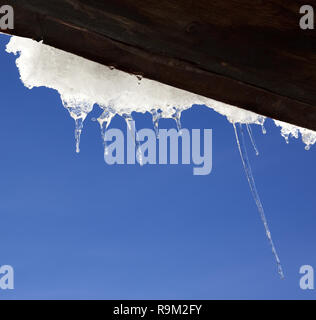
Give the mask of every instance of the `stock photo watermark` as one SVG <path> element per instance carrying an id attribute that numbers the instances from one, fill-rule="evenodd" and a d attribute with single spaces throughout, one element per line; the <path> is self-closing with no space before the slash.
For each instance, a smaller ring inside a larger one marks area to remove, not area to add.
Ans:
<path id="1" fill-rule="evenodd" d="M 300 7 L 300 14 L 304 14 L 303 15 L 300 19 L 299 24 L 301 29 L 303 30 L 314 29 L 314 10 L 312 6 L 310 5 L 304 5 Z"/>
<path id="2" fill-rule="evenodd" d="M 104 159 L 106 163 L 110 165 L 117 164 L 136 164 L 136 160 L 141 165 L 149 164 L 154 165 L 167 165 L 169 157 L 169 164 L 183 164 L 184 165 L 194 164 L 193 175 L 207 175 L 211 173 L 212 169 L 212 129 L 206 129 L 202 130 L 204 143 L 203 152 L 203 156 L 201 153 L 201 129 L 192 129 L 192 133 L 187 129 L 175 130 L 177 129 L 159 129 L 157 133 L 152 129 L 142 129 L 136 132 L 134 120 L 130 122 L 126 132 L 126 139 L 123 131 L 115 128 L 107 130 L 104 139 L 105 146 Z M 181 150 L 179 150 L 179 143 L 181 140 Z M 179 160 L 179 154 L 181 154 L 181 163 Z"/>
<path id="3" fill-rule="evenodd" d="M 6 289 L 13 290 L 14 288 L 14 270 L 12 266 L 8 265 L 4 265 L 0 266 L 0 290 L 8 290 Z"/>
<path id="4" fill-rule="evenodd" d="M 6 5 L 2 5 L 0 8 L 0 28 L 1 30 L 14 29 L 14 11 L 12 6 Z"/>
<path id="5" fill-rule="evenodd" d="M 304 275 L 300 278 L 299 284 L 301 289 L 304 290 L 314 290 L 314 270 L 312 266 L 308 265 L 304 265 L 300 267 L 299 273 Z"/>

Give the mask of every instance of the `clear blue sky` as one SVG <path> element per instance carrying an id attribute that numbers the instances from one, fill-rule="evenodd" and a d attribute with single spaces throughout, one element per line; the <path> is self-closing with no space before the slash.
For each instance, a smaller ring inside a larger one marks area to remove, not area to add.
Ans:
<path id="1" fill-rule="evenodd" d="M 184 128 L 213 128 L 213 170 L 209 176 L 193 176 L 191 165 L 162 165 L 141 167 L 134 165 L 110 166 L 104 163 L 102 144 L 98 125 L 90 119 L 101 114 L 97 106 L 86 120 L 81 141 L 81 153 L 76 155 L 74 144 L 74 122 L 63 107 L 57 92 L 44 88 L 26 89 L 20 81 L 14 57 L 4 51 L 8 38 L 0 35 L 1 92 L 0 121 L 0 213 L 1 217 L 0 240 L 0 265 L 9 264 L 15 268 L 15 291 L 0 291 L 0 299 L 235 299 L 316 299 L 316 291 L 302 291 L 299 287 L 299 267 L 305 263 L 316 267 L 316 222 L 315 171 L 316 147 L 307 152 L 301 142 L 293 138 L 288 146 L 270 120 L 266 123 L 267 135 L 262 135 L 260 127 L 252 127 L 260 153 L 257 158 L 248 143 L 248 149 L 257 185 L 286 276 L 285 280 L 280 280 L 272 254 L 243 170 L 232 127 L 225 118 L 205 107 L 195 107 L 183 113 L 182 122 Z M 137 128 L 152 128 L 151 115 L 135 114 Z M 116 116 L 110 127 L 125 129 L 125 122 Z M 173 120 L 161 120 L 160 125 L 165 128 L 176 127 Z"/>

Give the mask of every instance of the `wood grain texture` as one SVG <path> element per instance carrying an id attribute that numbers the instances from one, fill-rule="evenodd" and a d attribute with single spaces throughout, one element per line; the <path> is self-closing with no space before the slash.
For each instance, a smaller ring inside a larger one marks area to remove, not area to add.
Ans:
<path id="1" fill-rule="evenodd" d="M 17 35 L 29 37 L 106 65 L 112 65 L 122 70 L 133 73 L 249 110 L 279 120 L 316 130 L 316 30 L 300 30 L 299 25 L 299 9 L 306 1 L 294 0 L 198 0 L 162 0 L 158 1 L 122 0 L 8 0 L 4 2 L 13 6 L 15 10 L 15 29 L 9 31 Z M 316 1 L 312 0 L 308 3 L 316 8 Z"/>

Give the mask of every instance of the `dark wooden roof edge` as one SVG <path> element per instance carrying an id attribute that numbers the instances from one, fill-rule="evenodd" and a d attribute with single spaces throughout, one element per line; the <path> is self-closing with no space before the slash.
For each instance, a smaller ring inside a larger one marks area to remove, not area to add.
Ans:
<path id="1" fill-rule="evenodd" d="M 15 25 L 13 30 L 3 31 L 11 34 L 41 40 L 45 43 L 57 48 L 64 50 L 105 65 L 112 66 L 127 72 L 141 75 L 148 78 L 238 107 L 272 118 L 316 131 L 316 105 L 303 101 L 300 96 L 298 99 L 277 93 L 254 84 L 250 84 L 210 70 L 197 63 L 163 53 L 157 53 L 142 47 L 116 39 L 101 32 L 97 32 L 87 24 L 85 27 L 71 22 L 71 18 L 63 19 L 62 14 L 58 15 L 53 9 L 48 15 L 39 4 L 37 9 L 37 1 L 29 0 L 27 4 L 34 3 L 34 6 L 25 5 L 25 1 L 21 0 L 17 1 L 8 0 L 5 4 L 11 4 L 15 11 Z M 65 0 L 58 0 L 59 3 L 69 2 Z M 305 100 L 313 100 L 312 95 Z M 69 1 L 75 3 L 80 1 L 73 0 Z M 284 75 L 279 75 L 285 81 Z"/>

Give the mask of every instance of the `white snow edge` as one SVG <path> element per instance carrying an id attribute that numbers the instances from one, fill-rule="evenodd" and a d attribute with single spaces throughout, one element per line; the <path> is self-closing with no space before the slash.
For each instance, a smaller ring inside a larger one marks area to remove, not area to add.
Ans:
<path id="1" fill-rule="evenodd" d="M 25 86 L 29 88 L 44 86 L 58 91 L 64 104 L 74 119 L 80 118 L 84 120 L 86 116 L 92 109 L 95 103 L 106 112 L 110 110 L 112 114 L 129 115 L 134 111 L 139 112 L 150 112 L 161 109 L 163 118 L 174 117 L 175 111 L 182 111 L 196 105 L 204 105 L 225 116 L 231 123 L 264 124 L 265 117 L 249 111 L 179 89 L 151 80 L 135 76 L 100 64 L 30 39 L 12 36 L 5 50 L 9 53 L 20 54 L 16 60 L 16 64 L 19 70 L 21 79 Z M 297 138 L 300 132 L 307 149 L 316 142 L 316 132 L 279 121 L 274 120 L 275 124 L 281 127 L 281 134 L 288 141 L 289 135 Z"/>

